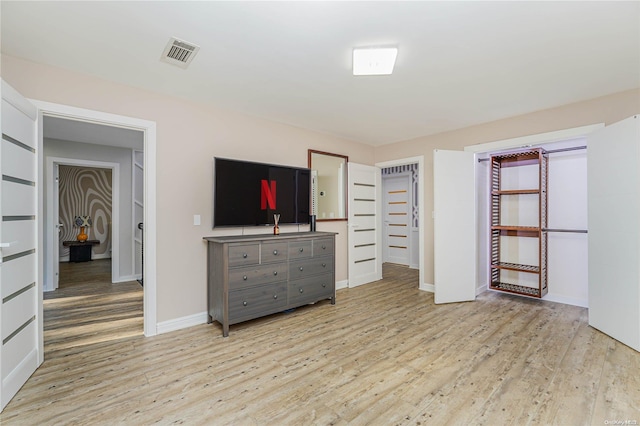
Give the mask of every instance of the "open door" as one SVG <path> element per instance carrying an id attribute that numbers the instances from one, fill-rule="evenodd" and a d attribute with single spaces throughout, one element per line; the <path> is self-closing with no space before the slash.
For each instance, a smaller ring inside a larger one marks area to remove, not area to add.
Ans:
<path id="1" fill-rule="evenodd" d="M 477 264 L 476 243 L 476 211 L 474 154 L 469 152 L 434 150 L 434 279 L 435 295 L 434 300 L 436 304 L 476 300 L 476 268 Z"/>
<path id="2" fill-rule="evenodd" d="M 640 352 L 640 116 L 634 116 L 596 131 L 588 137 L 587 163 L 588 195 L 588 291 L 589 325 Z"/>
<path id="3" fill-rule="evenodd" d="M 382 256 L 381 183 L 381 170 L 377 167 L 348 162 L 348 212 L 349 234 L 348 239 L 349 251 L 348 274 L 349 287 L 353 287 L 382 279 Z"/>
<path id="4" fill-rule="evenodd" d="M 43 362 L 42 309 L 42 296 L 41 273 L 36 249 L 38 245 L 38 232 L 37 219 L 39 203 L 37 184 L 37 109 L 9 85 L 2 81 L 1 127 L 2 137 L 0 148 L 0 219 L 0 311 L 2 339 L 0 346 L 0 409 L 4 408 L 36 369 Z"/>
<path id="5" fill-rule="evenodd" d="M 60 262 L 60 235 L 64 229 L 64 225 L 60 222 L 59 207 L 59 163 L 53 163 L 53 174 L 52 178 L 53 188 L 53 203 L 51 213 L 53 215 L 54 231 L 54 235 L 51 236 L 53 244 L 52 243 L 53 253 L 52 257 L 53 273 L 51 277 L 52 283 L 51 291 L 59 288 Z"/>

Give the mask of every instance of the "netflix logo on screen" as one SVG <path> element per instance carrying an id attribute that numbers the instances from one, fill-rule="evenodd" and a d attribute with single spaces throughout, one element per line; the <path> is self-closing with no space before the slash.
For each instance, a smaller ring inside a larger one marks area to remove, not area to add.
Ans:
<path id="1" fill-rule="evenodd" d="M 268 208 L 272 210 L 276 210 L 276 181 L 268 181 L 264 179 L 261 182 L 261 210 L 266 210 L 268 205 Z"/>
<path id="2" fill-rule="evenodd" d="M 280 224 L 308 224 L 310 211 L 310 169 L 234 160 L 215 158 L 214 165 L 214 227 L 274 225 L 274 214 L 280 214 Z"/>

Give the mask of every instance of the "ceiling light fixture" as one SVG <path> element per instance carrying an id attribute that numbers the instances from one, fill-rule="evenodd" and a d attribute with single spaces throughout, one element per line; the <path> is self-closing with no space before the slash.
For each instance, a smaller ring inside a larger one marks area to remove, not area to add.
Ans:
<path id="1" fill-rule="evenodd" d="M 353 75 L 357 76 L 368 75 L 388 75 L 392 74 L 397 55 L 398 49 L 394 47 L 370 47 L 366 48 L 353 48 Z"/>

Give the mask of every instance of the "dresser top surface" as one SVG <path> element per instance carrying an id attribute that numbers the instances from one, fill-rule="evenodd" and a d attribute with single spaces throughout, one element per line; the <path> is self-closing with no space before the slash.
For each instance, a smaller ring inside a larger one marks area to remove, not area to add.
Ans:
<path id="1" fill-rule="evenodd" d="M 268 234 L 246 235 L 224 236 L 217 236 L 203 237 L 203 239 L 210 242 L 221 243 L 247 242 L 264 241 L 278 241 L 294 239 L 308 238 L 331 237 L 335 236 L 337 233 L 329 232 L 296 232 L 292 233 L 283 233 L 278 235 Z"/>

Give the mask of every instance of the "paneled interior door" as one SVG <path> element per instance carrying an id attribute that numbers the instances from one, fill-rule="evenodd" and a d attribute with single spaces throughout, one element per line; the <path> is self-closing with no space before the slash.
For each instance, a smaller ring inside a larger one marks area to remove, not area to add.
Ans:
<path id="1" fill-rule="evenodd" d="M 411 225 L 411 207 L 410 174 L 403 174 L 401 175 L 384 177 L 382 181 L 383 183 L 383 217 L 384 221 L 383 256 L 383 261 L 405 265 L 409 265 L 410 261 L 411 247 L 410 241 Z"/>
<path id="2" fill-rule="evenodd" d="M 349 252 L 348 273 L 349 287 L 353 287 L 382 279 L 382 263 L 381 176 L 381 170 L 377 167 L 348 162 L 348 194 Z"/>
<path id="3" fill-rule="evenodd" d="M 2 80 L 2 124 L 2 140 L 0 148 L 0 174 L 2 178 L 0 186 L 0 308 L 2 340 L 0 347 L 0 401 L 2 410 L 42 362 L 42 291 L 39 275 L 37 244 L 37 216 L 38 210 L 36 136 L 37 109 Z"/>
<path id="4" fill-rule="evenodd" d="M 134 241 L 134 273 L 142 283 L 143 267 L 143 229 L 139 225 L 143 223 L 144 217 L 144 152 L 135 150 L 133 152 L 133 193 L 134 213 L 133 217 Z"/>

